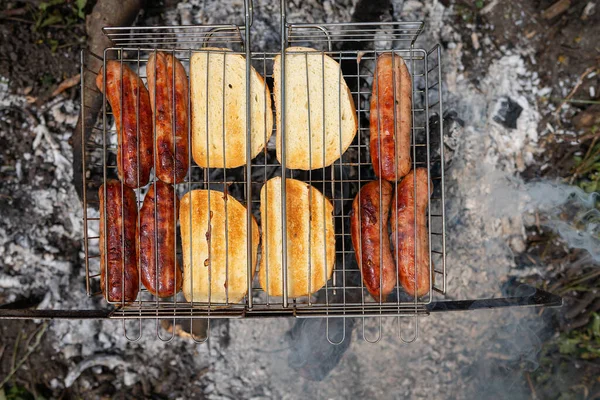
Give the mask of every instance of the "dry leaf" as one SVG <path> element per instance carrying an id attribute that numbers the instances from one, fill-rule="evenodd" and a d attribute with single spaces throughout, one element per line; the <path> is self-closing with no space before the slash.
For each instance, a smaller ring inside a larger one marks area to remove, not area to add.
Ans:
<path id="1" fill-rule="evenodd" d="M 80 82 L 80 74 L 71 77 L 67 79 L 60 83 L 56 89 L 52 92 L 51 97 L 54 97 L 58 95 L 64 91 L 76 85 Z"/>

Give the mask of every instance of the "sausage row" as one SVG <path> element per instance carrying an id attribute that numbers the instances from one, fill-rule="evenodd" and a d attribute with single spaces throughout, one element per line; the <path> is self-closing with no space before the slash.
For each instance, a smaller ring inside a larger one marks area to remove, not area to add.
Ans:
<path id="1" fill-rule="evenodd" d="M 135 193 L 132 189 L 116 180 L 109 180 L 99 188 L 100 210 L 100 240 L 101 290 L 108 302 L 129 303 L 137 298 L 140 280 L 150 293 L 158 297 L 169 297 L 175 295 L 181 288 L 183 279 L 180 266 L 177 261 L 175 242 L 179 201 L 172 186 L 161 181 L 156 181 L 150 188 L 144 199 L 139 215 Z"/>
<path id="2" fill-rule="evenodd" d="M 106 71 L 100 70 L 97 76 L 96 84 L 99 90 L 104 93 L 111 107 L 117 129 L 117 166 L 119 179 L 130 188 L 138 188 L 148 184 L 151 169 L 154 165 L 156 176 L 162 181 L 168 183 L 179 183 L 183 181 L 188 169 L 189 148 L 188 143 L 188 80 L 182 65 L 173 55 L 160 52 L 151 54 L 147 67 L 149 92 L 140 77 L 130 68 L 121 62 L 113 60 L 106 62 Z"/>
<path id="3" fill-rule="evenodd" d="M 106 61 L 106 71 L 100 70 L 97 76 L 96 85 L 105 95 L 111 107 L 117 129 L 117 168 L 120 181 L 110 180 L 99 188 L 100 217 L 101 290 L 109 302 L 130 303 L 136 299 L 140 281 L 153 294 L 159 297 L 170 297 L 178 292 L 182 285 L 182 273 L 177 261 L 175 242 L 179 201 L 171 184 L 183 181 L 188 169 L 189 150 L 188 145 L 188 80 L 182 64 L 171 54 L 157 52 L 150 55 L 147 66 L 148 90 L 139 76 L 124 63 L 117 61 Z M 132 189 L 147 185 L 153 165 L 158 179 L 149 189 L 138 215 L 136 196 Z"/>
<path id="4" fill-rule="evenodd" d="M 384 301 L 399 281 L 405 291 L 413 297 L 423 297 L 429 292 L 431 275 L 426 215 L 432 183 L 428 180 L 428 170 L 420 167 L 412 171 L 410 151 L 412 112 L 412 84 L 410 74 L 403 59 L 396 54 L 384 53 L 377 58 L 370 105 L 370 155 L 375 174 L 381 179 L 365 184 L 354 199 L 351 215 L 351 235 L 356 257 L 365 286 L 375 301 Z M 387 220 L 391 221 L 391 243 Z"/>

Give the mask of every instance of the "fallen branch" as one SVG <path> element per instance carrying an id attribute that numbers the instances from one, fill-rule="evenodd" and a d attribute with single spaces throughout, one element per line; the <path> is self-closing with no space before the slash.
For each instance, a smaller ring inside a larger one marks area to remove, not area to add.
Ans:
<path id="1" fill-rule="evenodd" d="M 102 56 L 106 48 L 114 46 L 111 40 L 103 34 L 102 29 L 107 26 L 131 26 L 146 0 L 97 0 L 92 11 L 86 18 L 87 49 L 92 53 Z M 81 200 L 83 196 L 83 175 L 86 171 L 82 171 L 82 146 L 89 138 L 89 131 L 81 133 L 83 127 L 92 127 L 102 107 L 102 96 L 99 92 L 91 90 L 84 90 L 82 102 L 86 108 L 85 121 L 83 121 L 80 114 L 71 142 L 73 149 L 73 183 Z M 96 77 L 95 73 L 101 68 L 102 61 L 90 56 L 82 77 L 85 82 L 93 87 Z"/>

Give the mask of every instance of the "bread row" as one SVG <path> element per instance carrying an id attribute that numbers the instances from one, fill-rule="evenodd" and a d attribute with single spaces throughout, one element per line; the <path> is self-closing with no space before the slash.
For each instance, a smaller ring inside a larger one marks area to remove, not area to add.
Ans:
<path id="1" fill-rule="evenodd" d="M 171 297 L 181 289 L 189 302 L 239 303 L 248 294 L 248 236 L 251 231 L 251 281 L 254 277 L 260 244 L 262 248 L 259 271 L 259 282 L 264 291 L 273 296 L 283 296 L 282 258 L 283 248 L 281 201 L 281 177 L 268 180 L 261 190 L 261 237 L 255 218 L 251 218 L 251 230 L 247 230 L 247 209 L 237 200 L 228 194 L 214 190 L 192 190 L 184 195 L 180 203 L 170 185 L 157 181 L 146 196 L 138 216 L 134 191 L 116 180 L 109 181 L 99 189 L 101 205 L 100 222 L 101 290 L 108 301 L 128 303 L 135 301 L 139 290 L 139 280 L 156 297 Z M 325 196 L 307 183 L 292 179 L 286 179 L 287 251 L 287 291 L 290 298 L 306 296 L 321 289 L 330 278 L 335 260 L 335 240 L 333 220 L 333 206 Z M 177 262 L 175 243 L 177 217 L 180 221 L 183 258 L 183 274 Z"/>
<path id="2" fill-rule="evenodd" d="M 159 52 L 151 53 L 147 66 L 148 89 L 136 73 L 124 63 L 112 60 L 106 62 L 106 82 L 101 68 L 95 84 L 105 93 L 115 118 L 118 139 L 117 164 L 119 177 L 128 187 L 135 188 L 147 185 L 152 167 L 160 180 L 167 183 L 183 182 L 189 166 L 188 131 L 191 127 L 191 156 L 199 167 L 232 168 L 246 165 L 247 135 L 246 61 L 243 56 L 222 48 L 208 48 L 191 54 L 189 83 L 183 66 L 173 54 Z M 339 64 L 328 56 L 309 48 L 294 47 L 289 49 L 286 58 L 285 138 L 287 168 L 308 170 L 329 166 L 346 151 L 357 133 L 357 118 L 351 94 L 342 76 Z M 272 133 L 273 117 L 270 91 L 262 76 L 252 67 L 250 77 L 250 118 L 251 122 L 250 155 L 255 158 L 265 146 Z M 275 105 L 281 105 L 280 56 L 276 56 L 273 68 Z M 276 152 L 279 162 L 282 156 L 281 142 L 281 110 L 276 108 L 277 125 Z"/>

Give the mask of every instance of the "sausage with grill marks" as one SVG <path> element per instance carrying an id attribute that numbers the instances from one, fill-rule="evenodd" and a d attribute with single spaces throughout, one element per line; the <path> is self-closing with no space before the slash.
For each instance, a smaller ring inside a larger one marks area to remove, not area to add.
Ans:
<path id="1" fill-rule="evenodd" d="M 392 186 L 389 182 L 383 180 L 370 182 L 362 187 L 359 193 L 354 199 L 351 214 L 351 235 L 356 257 L 366 288 L 376 301 L 385 300 L 396 284 L 396 270 L 390 247 L 388 220 L 393 191 Z"/>
<path id="2" fill-rule="evenodd" d="M 139 288 L 139 277 L 137 259 L 136 226 L 137 222 L 137 207 L 136 196 L 132 189 L 115 180 L 109 180 L 99 188 L 100 214 L 100 242 L 101 290 L 108 302 L 120 302 L 126 304 L 135 301 Z M 104 192 L 106 187 L 106 198 Z"/>
<path id="3" fill-rule="evenodd" d="M 157 181 L 150 188 L 144 199 L 140 212 L 140 221 L 138 229 L 141 282 L 154 295 L 160 297 L 169 297 L 175 295 L 181 288 L 183 280 L 181 270 L 177 260 L 175 244 L 176 230 L 179 202 L 172 186 L 161 181 Z"/>
<path id="4" fill-rule="evenodd" d="M 400 180 L 411 170 L 410 144 L 411 140 L 411 116 L 412 93 L 411 77 L 405 62 L 400 56 L 388 52 L 380 55 L 377 59 L 375 75 L 373 80 L 372 93 L 370 104 L 370 152 L 372 162 L 376 175 L 391 182 Z"/>
<path id="5" fill-rule="evenodd" d="M 148 91 L 139 76 L 125 64 L 118 61 L 112 60 L 106 62 L 106 97 L 110 104 L 116 122 L 118 143 L 117 154 L 117 166 L 119 179 L 132 189 L 147 185 L 153 163 L 153 144 L 152 113 Z M 97 75 L 96 84 L 101 92 L 103 89 L 103 72 L 102 67 Z"/>
<path id="6" fill-rule="evenodd" d="M 429 200 L 428 187 L 428 177 L 427 170 L 419 167 L 415 172 L 411 171 L 402 181 L 397 188 L 396 194 L 392 202 L 391 218 L 392 234 L 392 244 L 398 265 L 399 281 L 406 292 L 413 296 L 420 297 L 424 296 L 429 292 L 430 282 L 429 243 L 426 220 L 426 214 Z M 433 188 L 433 184 L 429 181 L 429 187 Z M 416 186 L 416 202 L 415 199 L 415 184 Z M 415 258 L 416 260 L 416 276 L 415 273 Z"/>
<path id="7" fill-rule="evenodd" d="M 184 67 L 174 55 L 162 52 L 157 52 L 150 55 L 147 66 L 148 85 L 150 97 L 150 103 L 155 117 L 155 138 L 156 176 L 162 181 L 168 183 L 179 183 L 183 181 L 187 173 L 189 164 L 188 127 L 189 106 L 188 81 Z"/>

